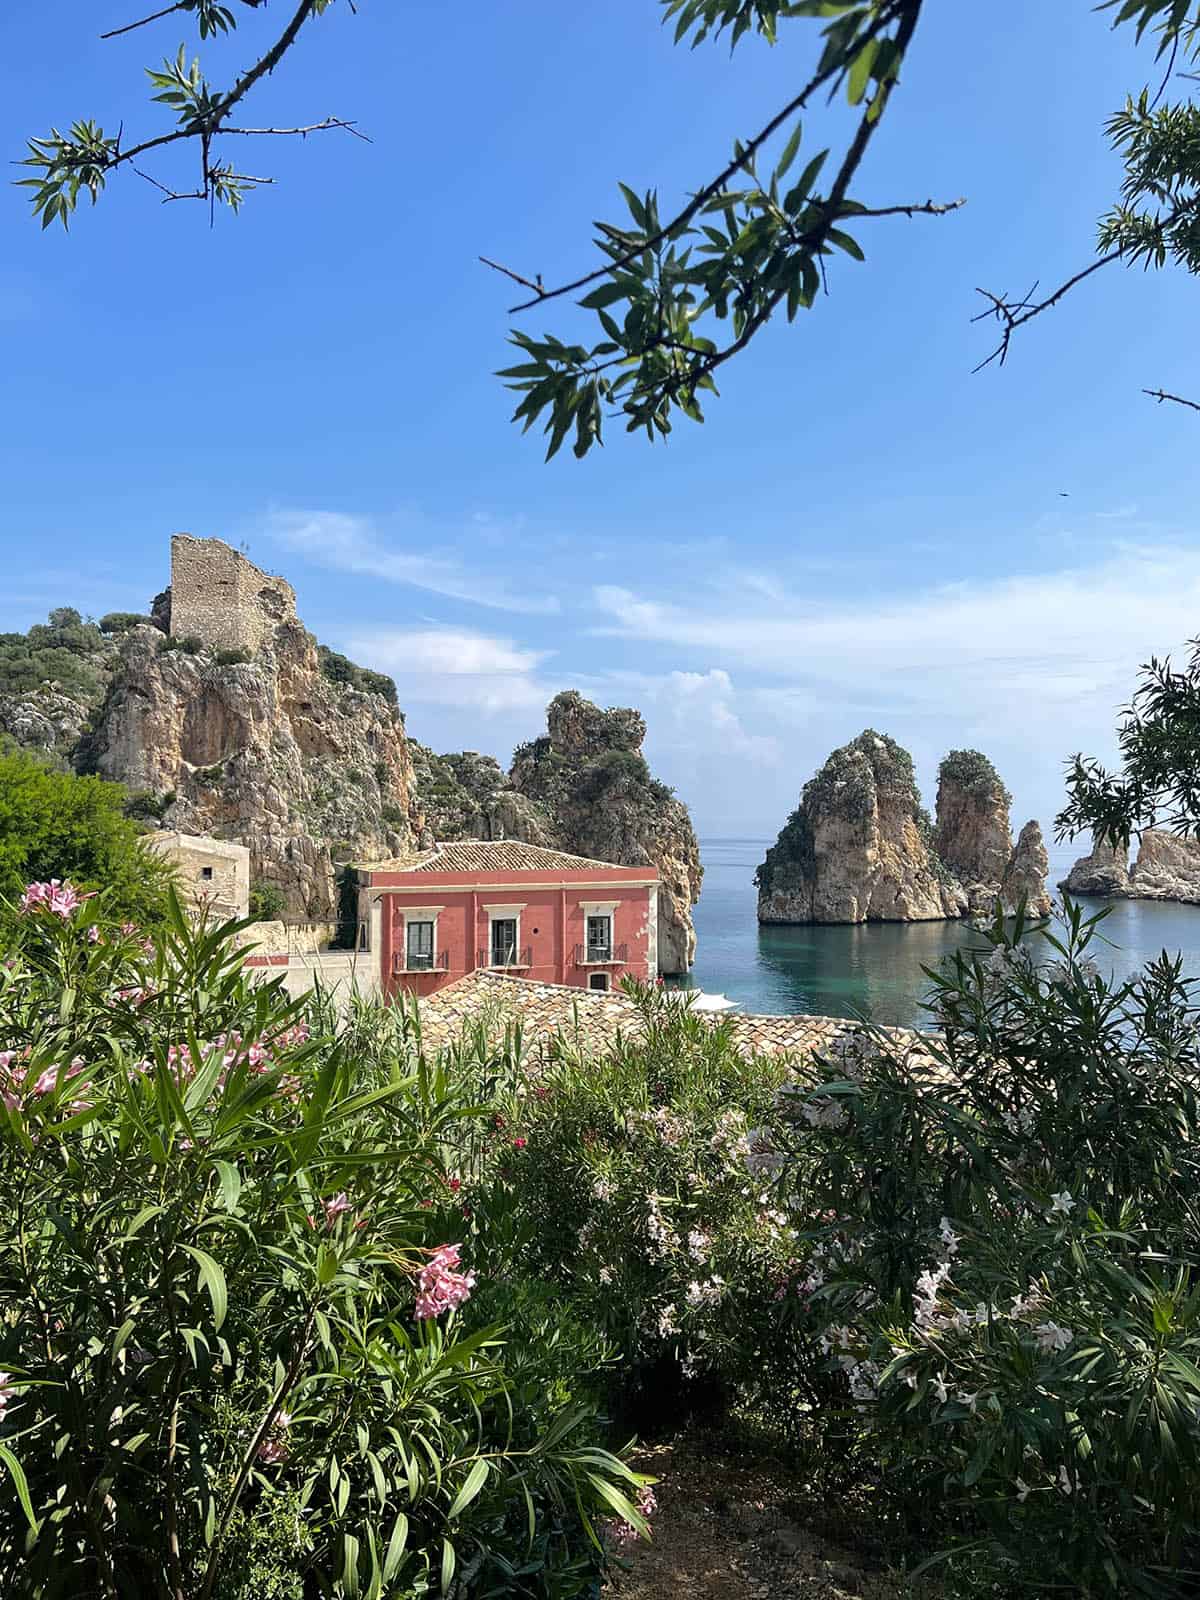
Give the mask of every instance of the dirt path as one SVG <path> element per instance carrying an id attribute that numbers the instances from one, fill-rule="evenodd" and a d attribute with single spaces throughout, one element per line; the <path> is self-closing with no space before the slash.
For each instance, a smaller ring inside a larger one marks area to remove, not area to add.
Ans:
<path id="1" fill-rule="evenodd" d="M 642 1452 L 636 1465 L 661 1480 L 654 1488 L 658 1503 L 652 1544 L 638 1543 L 628 1554 L 630 1572 L 617 1574 L 606 1590 L 606 1600 L 830 1600 L 906 1600 L 913 1591 L 882 1574 L 874 1557 L 854 1548 L 852 1538 L 843 1531 L 849 1547 L 839 1546 L 831 1529 L 802 1520 L 795 1488 L 778 1464 L 746 1455 L 725 1439 L 691 1434 Z"/>

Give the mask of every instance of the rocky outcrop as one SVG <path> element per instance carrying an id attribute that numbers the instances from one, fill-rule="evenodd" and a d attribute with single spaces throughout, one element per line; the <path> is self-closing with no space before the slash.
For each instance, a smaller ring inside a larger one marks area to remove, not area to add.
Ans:
<path id="1" fill-rule="evenodd" d="M 416 787 L 429 836 L 441 840 L 465 839 L 515 839 L 552 847 L 559 843 L 553 821 L 541 808 L 512 787 L 507 773 L 494 758 L 474 752 L 438 755 L 411 740 Z"/>
<path id="2" fill-rule="evenodd" d="M 835 752 L 803 790 L 801 801 L 756 874 L 760 923 L 842 923 L 939 920 L 993 912 L 998 899 L 1011 911 L 1023 898 L 1031 915 L 1046 916 L 1051 908 L 1044 881 L 1049 862 L 1037 823 L 1026 824 L 1014 849 L 1009 820 L 1010 797 L 991 763 L 977 751 L 953 751 L 940 766 L 936 829 L 922 807 L 910 756 L 894 740 L 868 729 L 855 740 Z"/>
<path id="3" fill-rule="evenodd" d="M 1200 905 L 1200 841 L 1182 837 L 1163 830 L 1146 830 L 1141 834 L 1137 858 L 1131 868 L 1126 867 L 1127 852 L 1106 843 L 1094 841 L 1092 852 L 1075 863 L 1061 887 L 1070 894 L 1171 901 Z"/>
<path id="4" fill-rule="evenodd" d="M 935 920 L 960 916 L 968 909 L 966 895 L 930 850 L 930 822 L 921 805 L 910 756 L 893 740 L 870 729 L 849 744 L 833 752 L 816 776 L 805 785 L 800 803 L 756 874 L 760 923 L 844 923 Z"/>
<path id="5" fill-rule="evenodd" d="M 955 750 L 942 761 L 939 770 L 934 849 L 945 866 L 965 887 L 973 910 L 984 910 L 993 900 L 1008 866 L 1013 849 L 1009 812 L 1011 797 L 991 762 L 976 750 Z"/>
<path id="6" fill-rule="evenodd" d="M 1092 851 L 1075 862 L 1066 879 L 1060 883 L 1060 888 L 1072 895 L 1126 896 L 1129 890 L 1128 850 L 1102 840 L 1093 840 Z"/>
<path id="7" fill-rule="evenodd" d="M 412 767 L 401 718 L 383 697 L 334 682 L 321 671 L 315 642 L 298 622 L 287 622 L 251 661 L 231 661 L 213 650 L 173 648 L 153 626 L 136 627 L 128 634 L 94 727 L 81 746 L 80 763 L 139 792 L 160 797 L 159 814 L 167 827 L 239 841 L 250 847 L 252 878 L 281 890 L 289 918 L 323 919 L 337 916 L 339 867 L 354 858 L 393 856 L 417 841 L 421 820 L 414 803 Z"/>
<path id="8" fill-rule="evenodd" d="M 1014 911 L 1023 904 L 1027 916 L 1040 919 L 1050 916 L 1052 903 L 1047 887 L 1048 855 L 1039 823 L 1032 820 L 1024 825 L 1001 878 L 999 896 L 1006 911 Z"/>

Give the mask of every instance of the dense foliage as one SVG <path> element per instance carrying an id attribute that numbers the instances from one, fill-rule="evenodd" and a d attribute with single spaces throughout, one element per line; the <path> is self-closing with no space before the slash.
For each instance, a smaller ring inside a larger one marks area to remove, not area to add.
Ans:
<path id="1" fill-rule="evenodd" d="M 993 763 L 981 752 L 971 749 L 951 750 L 938 766 L 939 782 L 952 783 L 967 792 L 1006 805 L 1011 804 L 1011 795 L 1004 785 Z"/>
<path id="2" fill-rule="evenodd" d="M 321 644 L 317 649 L 321 673 L 332 682 L 353 688 L 361 692 L 380 695 L 394 708 L 399 704 L 395 682 L 390 676 L 357 665 L 341 654 Z"/>
<path id="3" fill-rule="evenodd" d="M 75 696 L 91 698 L 99 695 L 103 682 L 101 664 L 108 647 L 104 634 L 96 624 L 84 621 L 77 610 L 62 606 L 50 612 L 47 623 L 33 625 L 27 634 L 11 633 L 0 634 L 0 694 L 22 694 L 54 685 Z"/>
<path id="4" fill-rule="evenodd" d="M 444 1151 L 469 1142 L 478 1112 L 442 1068 L 415 1060 L 384 1017 L 340 1032 L 319 1006 L 310 1023 L 276 985 L 251 984 L 225 930 L 191 927 L 174 904 L 167 934 L 148 946 L 68 888 L 34 884 L 8 918 L 0 967 L 0 1298 L 6 1310 L 0 1324 L 0 1541 L 8 1594 L 39 1600 L 151 1594 L 191 1600 L 447 1594 L 567 1597 L 593 1593 L 603 1559 L 595 1512 L 645 1526 L 628 1496 L 645 1492 L 619 1459 L 600 1448 L 585 1385 L 607 1353 L 569 1317 L 519 1288 L 489 1285 L 446 1174 Z"/>
<path id="5" fill-rule="evenodd" d="M 126 816 L 126 792 L 117 784 L 54 770 L 22 753 L 0 754 L 0 896 L 14 897 L 29 879 L 71 878 L 82 890 L 108 889 L 111 912 L 120 918 L 154 924 L 162 919 L 170 873 L 163 861 L 145 848 L 137 823 Z"/>
<path id="6" fill-rule="evenodd" d="M 1193 641 L 1191 658 L 1182 670 L 1173 669 L 1170 660 L 1153 659 L 1141 669 L 1140 682 L 1116 731 L 1122 769 L 1114 773 L 1095 760 L 1077 754 L 1069 765 L 1068 777 L 1069 803 L 1056 820 L 1059 837 L 1090 829 L 1098 837 L 1125 845 L 1134 831 L 1161 825 L 1190 836 L 1200 833 L 1200 641 Z"/>

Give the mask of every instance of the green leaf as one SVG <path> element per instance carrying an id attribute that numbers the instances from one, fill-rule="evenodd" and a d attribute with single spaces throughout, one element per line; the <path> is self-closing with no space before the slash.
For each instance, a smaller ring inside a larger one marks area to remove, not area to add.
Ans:
<path id="1" fill-rule="evenodd" d="M 878 40 L 872 37 L 860 48 L 851 65 L 847 80 L 847 90 L 848 100 L 851 105 L 858 105 L 864 96 L 878 49 Z"/>
<path id="2" fill-rule="evenodd" d="M 407 1515 L 400 1513 L 396 1518 L 388 1544 L 383 1569 L 384 1581 L 390 1583 L 398 1571 L 405 1552 L 408 1537 L 409 1523 Z"/>
<path id="3" fill-rule="evenodd" d="M 802 122 L 798 120 L 775 169 L 775 177 L 780 180 L 789 169 L 800 147 L 802 132 Z"/>
<path id="4" fill-rule="evenodd" d="M 242 1186 L 242 1181 L 237 1166 L 225 1160 L 217 1159 L 213 1163 L 218 1175 L 225 1210 L 232 1213 L 236 1210 Z"/>
<path id="5" fill-rule="evenodd" d="M 441 1567 L 441 1591 L 443 1595 L 448 1593 L 454 1574 L 456 1566 L 456 1555 L 455 1548 L 448 1538 L 443 1537 L 443 1549 Z"/>
<path id="6" fill-rule="evenodd" d="M 7 1446 L 0 1445 L 0 1459 L 7 1469 L 12 1480 L 20 1503 L 32 1532 L 36 1535 L 40 1530 L 40 1524 L 34 1514 L 26 1476 L 17 1458 Z"/>
<path id="7" fill-rule="evenodd" d="M 228 1307 L 227 1287 L 223 1270 L 211 1255 L 195 1246 L 185 1244 L 181 1247 L 198 1263 L 200 1277 L 210 1297 L 213 1313 L 214 1331 L 219 1331 L 224 1322 Z"/>
<path id="8" fill-rule="evenodd" d="M 578 302 L 583 309 L 599 310 L 627 296 L 630 291 L 619 282 L 611 281 L 601 285 Z"/>
<path id="9" fill-rule="evenodd" d="M 486 1482 L 489 1474 L 489 1466 L 485 1460 L 480 1459 L 476 1461 L 451 1505 L 447 1514 L 448 1520 L 454 1520 L 476 1497 Z"/>

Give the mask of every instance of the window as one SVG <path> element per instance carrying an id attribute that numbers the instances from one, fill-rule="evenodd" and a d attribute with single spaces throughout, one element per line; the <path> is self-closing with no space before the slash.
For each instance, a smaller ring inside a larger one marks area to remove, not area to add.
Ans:
<path id="1" fill-rule="evenodd" d="M 612 958 L 612 921 L 611 914 L 587 915 L 586 924 L 586 960 L 590 963 L 609 962 Z"/>
<path id="2" fill-rule="evenodd" d="M 407 921 L 407 970 L 430 970 L 434 965 L 434 923 L 430 921 Z"/>
<path id="3" fill-rule="evenodd" d="M 517 937 L 518 923 L 516 918 L 492 918 L 490 925 L 490 966 L 504 966 L 514 964 L 517 956 Z"/>
<path id="4" fill-rule="evenodd" d="M 210 881 L 213 879 L 213 868 L 210 866 L 206 866 L 201 869 L 201 876 L 203 880 Z"/>
<path id="5" fill-rule="evenodd" d="M 588 984 L 588 988 L 593 991 L 607 991 L 609 987 L 609 980 L 608 973 L 593 973 L 589 975 Z"/>

